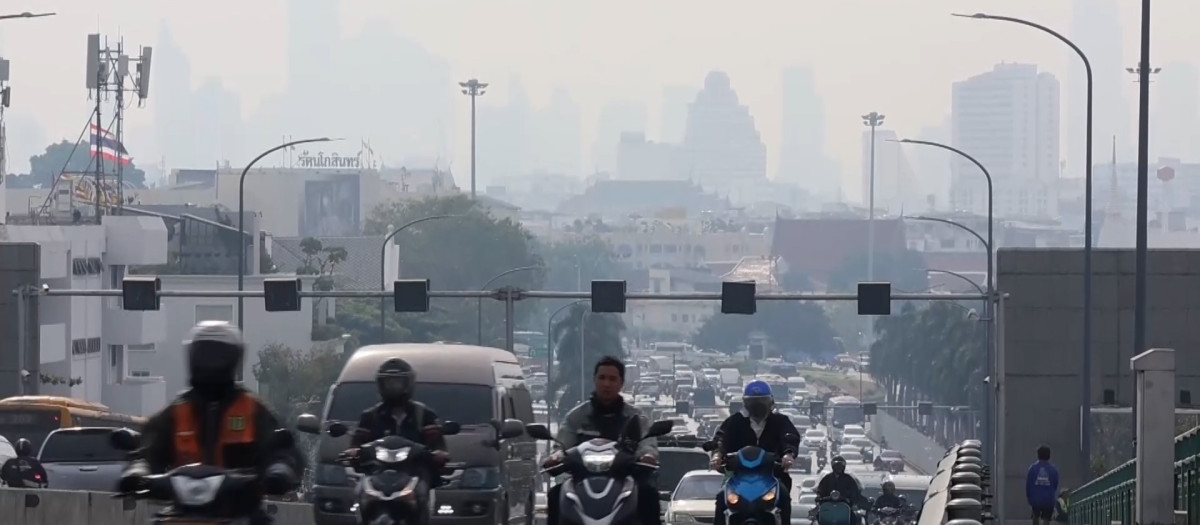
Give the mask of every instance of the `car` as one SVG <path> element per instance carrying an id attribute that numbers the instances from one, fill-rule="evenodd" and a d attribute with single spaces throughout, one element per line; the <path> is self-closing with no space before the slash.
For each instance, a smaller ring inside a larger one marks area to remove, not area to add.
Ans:
<path id="1" fill-rule="evenodd" d="M 671 493 L 666 512 L 666 524 L 683 523 L 713 523 L 715 511 L 715 496 L 722 491 L 724 483 L 724 474 L 705 470 L 696 470 L 685 474 Z"/>
<path id="2" fill-rule="evenodd" d="M 670 436 L 660 440 L 659 451 L 659 467 L 657 475 L 658 487 L 661 495 L 672 494 L 683 478 L 690 472 L 699 470 L 708 471 L 710 458 L 708 454 L 699 447 L 701 443 L 697 440 L 686 440 L 684 436 Z M 673 437 L 674 441 L 667 441 Z"/>
<path id="3" fill-rule="evenodd" d="M 887 449 L 880 451 L 879 456 L 882 462 L 882 464 L 890 470 L 901 472 L 905 470 L 905 462 L 903 456 L 898 450 Z"/>
<path id="4" fill-rule="evenodd" d="M 845 450 L 838 453 L 845 460 L 848 465 L 855 463 L 862 463 L 863 457 L 859 451 L 855 450 Z"/>
<path id="5" fill-rule="evenodd" d="M 128 462 L 128 453 L 113 446 L 110 438 L 114 429 L 107 427 L 73 427 L 56 429 L 47 436 L 38 454 L 38 459 L 46 470 L 47 481 L 52 481 L 55 490 L 90 491 L 108 492 L 113 490 Z"/>
<path id="6" fill-rule="evenodd" d="M 791 499 L 791 525 L 807 525 L 811 522 L 808 517 L 809 512 L 816 507 L 816 495 L 813 493 L 804 489 L 798 484 L 794 484 L 790 493 Z"/>
<path id="7" fill-rule="evenodd" d="M 856 439 L 866 439 L 866 434 L 865 430 L 861 425 L 847 424 L 841 431 L 841 441 L 844 443 L 851 443 Z"/>
<path id="8" fill-rule="evenodd" d="M 802 444 L 811 448 L 821 448 L 827 439 L 827 437 L 824 431 L 816 429 L 810 429 L 805 432 L 802 440 Z"/>

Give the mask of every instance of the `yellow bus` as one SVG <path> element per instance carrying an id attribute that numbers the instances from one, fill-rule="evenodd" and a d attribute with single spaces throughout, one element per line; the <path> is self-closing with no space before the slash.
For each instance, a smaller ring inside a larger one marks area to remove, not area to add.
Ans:
<path id="1" fill-rule="evenodd" d="M 0 400 L 0 435 L 13 442 L 21 438 L 29 439 L 36 451 L 40 448 L 42 442 L 51 431 L 62 428 L 83 427 L 105 427 L 120 428 L 125 427 L 140 431 L 146 420 L 145 418 L 114 413 L 103 404 L 56 396 L 18 396 Z"/>

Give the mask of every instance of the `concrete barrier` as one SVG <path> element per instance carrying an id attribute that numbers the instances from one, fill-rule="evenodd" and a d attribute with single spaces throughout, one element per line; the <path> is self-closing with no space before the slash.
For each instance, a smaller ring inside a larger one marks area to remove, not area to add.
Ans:
<path id="1" fill-rule="evenodd" d="M 0 488 L 0 523 L 10 525 L 145 525 L 163 506 L 150 502 L 114 498 L 110 493 Z M 311 504 L 289 503 L 270 502 L 268 508 L 279 525 L 309 525 L 313 524 Z"/>
<path id="2" fill-rule="evenodd" d="M 980 442 L 973 440 L 968 440 L 951 448 L 937 465 L 921 509 L 918 525 L 977 525 L 992 519 L 991 504 L 990 479 L 991 469 L 982 463 Z"/>

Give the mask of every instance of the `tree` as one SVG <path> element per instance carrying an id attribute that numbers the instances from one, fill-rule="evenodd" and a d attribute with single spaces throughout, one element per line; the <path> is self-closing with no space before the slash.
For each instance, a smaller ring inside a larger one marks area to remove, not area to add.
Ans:
<path id="1" fill-rule="evenodd" d="M 588 290 L 591 280 L 616 278 L 620 270 L 619 265 L 608 243 L 602 238 L 592 235 L 567 238 L 559 242 L 537 243 L 536 251 L 548 269 L 545 281 L 546 289 L 561 291 Z"/>
<path id="2" fill-rule="evenodd" d="M 513 268 L 542 265 L 542 260 L 534 251 L 533 236 L 519 224 L 511 220 L 493 218 L 483 204 L 466 196 L 452 196 L 413 201 L 386 203 L 375 209 L 366 222 L 365 233 L 382 236 L 390 226 L 399 227 L 421 218 L 448 215 L 452 217 L 424 222 L 408 228 L 395 236 L 395 243 L 401 247 L 401 278 L 428 278 L 434 288 L 442 290 L 477 290 L 494 277 Z M 446 340 L 475 342 L 476 336 L 476 300 L 443 300 L 436 302 L 448 314 L 445 319 L 452 323 L 440 332 Z M 484 299 L 484 343 L 503 341 L 504 325 L 503 307 L 494 301 Z M 516 272 L 492 284 L 496 286 L 509 285 L 535 290 L 542 285 L 543 272 Z M 527 301 L 516 305 L 516 322 L 519 327 L 535 307 Z"/>
<path id="3" fill-rule="evenodd" d="M 313 289 L 324 291 L 332 290 L 334 286 L 333 275 L 337 266 L 346 260 L 348 253 L 344 248 L 335 246 L 326 247 L 320 240 L 312 237 L 306 237 L 301 240 L 300 247 L 304 257 L 296 271 L 300 275 L 318 275 Z"/>
<path id="4" fill-rule="evenodd" d="M 882 318 L 876 324 L 876 342 L 871 346 L 870 373 L 885 390 L 888 402 L 906 404 L 927 400 L 944 405 L 976 405 L 981 403 L 978 393 L 985 366 L 985 350 L 982 338 L 983 331 L 978 321 L 968 318 L 966 307 L 954 302 L 941 301 L 920 309 L 911 303 L 902 306 L 900 314 Z"/>
<path id="5" fill-rule="evenodd" d="M 896 292 L 923 293 L 929 288 L 925 259 L 920 253 L 910 249 L 898 254 L 876 251 L 874 263 L 874 281 L 889 281 Z M 857 283 L 869 280 L 868 264 L 869 254 L 863 250 L 850 254 L 835 271 L 831 272 L 827 286 L 830 292 L 854 292 L 857 288 Z"/>
<path id="6" fill-rule="evenodd" d="M 259 394 L 286 424 L 291 425 L 300 414 L 319 408 L 323 402 L 329 388 L 336 380 L 350 352 L 343 353 L 341 340 L 317 345 L 310 350 L 296 350 L 280 344 L 269 345 L 258 352 L 259 361 L 254 366 L 252 371 L 259 384 Z"/>
<path id="7" fill-rule="evenodd" d="M 30 174 L 11 178 L 22 187 L 40 186 L 46 188 L 50 187 L 58 176 L 64 172 L 82 172 L 95 173 L 95 160 L 89 153 L 88 142 L 82 142 L 77 145 L 67 140 L 56 143 L 48 145 L 43 153 L 30 157 Z M 136 187 L 145 188 L 145 172 L 131 163 L 122 167 L 122 180 Z M 102 172 L 107 176 L 114 176 L 117 172 L 115 162 L 102 162 Z"/>
<path id="8" fill-rule="evenodd" d="M 550 336 L 555 348 L 554 355 L 558 366 L 552 371 L 547 387 L 549 397 L 556 400 L 554 405 L 560 417 L 580 402 L 590 387 L 594 364 L 603 356 L 612 356 L 624 360 L 627 356 L 621 341 L 625 326 L 620 317 L 614 314 L 592 313 L 586 302 L 571 306 L 565 316 L 553 325 Z"/>
<path id="9" fill-rule="evenodd" d="M 757 332 L 765 336 L 776 349 L 785 356 L 797 353 L 812 355 L 828 355 L 838 352 L 839 346 L 835 339 L 836 335 L 822 309 L 814 303 L 795 301 L 774 301 L 759 303 L 758 312 L 752 316 L 717 314 L 710 316 L 693 337 L 692 342 L 699 347 L 730 353 L 740 350 L 741 346 L 748 343 L 751 335 Z"/>

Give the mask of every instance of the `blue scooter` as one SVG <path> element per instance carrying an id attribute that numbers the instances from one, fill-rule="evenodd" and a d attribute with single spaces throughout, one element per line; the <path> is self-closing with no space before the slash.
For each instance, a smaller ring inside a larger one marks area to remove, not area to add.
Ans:
<path id="1" fill-rule="evenodd" d="M 747 446 L 735 453 L 726 454 L 724 463 L 726 471 L 731 474 L 726 482 L 723 494 L 726 504 L 725 517 L 727 525 L 781 525 L 781 517 L 776 501 L 782 490 L 786 490 L 774 476 L 774 469 L 781 467 L 779 459 L 776 455 L 754 446 Z M 706 444 L 705 448 L 711 451 L 716 447 Z"/>

